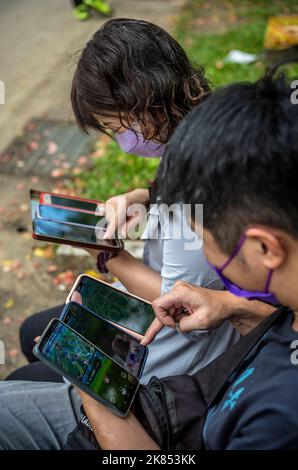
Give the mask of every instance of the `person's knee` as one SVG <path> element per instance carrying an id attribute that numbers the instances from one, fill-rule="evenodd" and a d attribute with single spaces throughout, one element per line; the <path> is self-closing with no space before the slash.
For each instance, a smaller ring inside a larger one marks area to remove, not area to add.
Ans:
<path id="1" fill-rule="evenodd" d="M 24 366 L 17 369 L 8 375 L 5 379 L 5 381 L 12 381 L 19 380 L 23 380 L 22 375 L 22 373 L 23 369 L 27 366 Z"/>

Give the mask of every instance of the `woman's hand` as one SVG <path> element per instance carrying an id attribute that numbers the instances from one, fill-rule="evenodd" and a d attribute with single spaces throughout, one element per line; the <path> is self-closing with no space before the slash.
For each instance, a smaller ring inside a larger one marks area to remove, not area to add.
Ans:
<path id="1" fill-rule="evenodd" d="M 125 194 L 112 197 L 106 201 L 105 208 L 105 214 L 108 224 L 104 239 L 112 239 L 115 237 L 115 233 L 118 231 L 122 238 L 127 238 L 131 229 L 137 225 L 138 221 L 142 214 L 129 214 L 128 208 L 134 204 L 139 204 L 145 207 L 149 200 L 149 193 L 148 189 L 137 189 Z"/>
<path id="2" fill-rule="evenodd" d="M 114 196 L 108 199 L 105 204 L 100 206 L 100 215 L 105 217 L 108 224 L 104 237 L 105 240 L 114 239 L 117 231 L 124 239 L 128 237 L 131 231 L 135 232 L 134 228 L 137 226 L 139 221 L 141 222 L 142 216 L 146 210 L 138 213 L 129 213 L 129 208 L 135 204 L 140 204 L 145 208 L 149 199 L 149 193 L 148 189 L 137 189 L 122 195 Z M 99 253 L 108 250 L 84 248 L 96 261 Z"/>

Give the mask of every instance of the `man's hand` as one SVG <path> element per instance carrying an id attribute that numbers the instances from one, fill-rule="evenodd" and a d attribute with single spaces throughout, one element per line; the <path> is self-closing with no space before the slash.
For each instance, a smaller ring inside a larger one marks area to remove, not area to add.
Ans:
<path id="1" fill-rule="evenodd" d="M 227 291 L 218 291 L 206 288 L 199 287 L 180 281 L 178 281 L 170 292 L 158 298 L 152 302 L 153 307 L 157 318 L 152 323 L 147 331 L 142 343 L 144 345 L 151 343 L 159 331 L 165 326 L 173 328 L 178 324 L 181 333 L 185 333 L 193 330 L 212 329 L 218 326 L 225 320 L 229 320 L 232 324 L 242 335 L 246 334 L 259 324 L 262 320 L 271 314 L 276 308 L 266 303 L 255 300 L 250 300 L 236 296 Z"/>
<path id="2" fill-rule="evenodd" d="M 184 333 L 194 330 L 201 329 L 211 329 L 217 327 L 225 320 L 227 313 L 227 295 L 230 295 L 225 291 L 217 291 L 205 288 L 198 287 L 178 280 L 173 289 L 169 292 L 153 301 L 152 305 L 157 318 L 153 322 L 147 331 L 142 344 L 147 345 L 153 340 L 158 332 L 165 326 L 173 328 L 178 324 L 181 332 Z"/>
<path id="3" fill-rule="evenodd" d="M 100 447 L 104 450 L 160 450 L 157 445 L 146 432 L 135 416 L 130 412 L 125 419 L 117 416 L 113 413 L 105 406 L 80 390 L 78 388 L 77 390 L 81 397 L 85 412 L 92 426 L 95 435 Z"/>

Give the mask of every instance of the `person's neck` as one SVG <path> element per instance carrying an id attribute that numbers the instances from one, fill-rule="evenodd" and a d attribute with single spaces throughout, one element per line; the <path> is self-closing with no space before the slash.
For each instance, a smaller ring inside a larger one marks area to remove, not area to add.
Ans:
<path id="1" fill-rule="evenodd" d="M 293 329 L 298 332 L 298 311 L 294 311 L 294 320 L 292 326 Z"/>

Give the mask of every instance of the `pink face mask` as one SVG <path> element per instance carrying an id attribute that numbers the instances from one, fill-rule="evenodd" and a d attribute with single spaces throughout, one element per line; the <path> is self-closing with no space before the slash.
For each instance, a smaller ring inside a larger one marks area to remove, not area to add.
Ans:
<path id="1" fill-rule="evenodd" d="M 164 150 L 164 145 L 160 143 L 155 142 L 151 140 L 146 140 L 141 133 L 136 133 L 129 129 L 123 132 L 114 134 L 116 140 L 121 149 L 127 153 L 132 153 L 144 157 L 162 157 Z"/>

